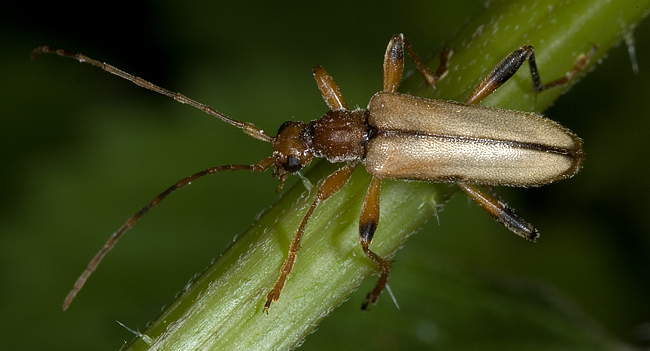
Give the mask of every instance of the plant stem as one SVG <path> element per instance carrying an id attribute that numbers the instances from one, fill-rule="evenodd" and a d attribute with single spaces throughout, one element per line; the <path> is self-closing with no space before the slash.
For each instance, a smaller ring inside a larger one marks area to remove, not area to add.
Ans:
<path id="1" fill-rule="evenodd" d="M 199 277 L 143 332 L 144 338 L 136 338 L 128 350 L 196 350 L 241 349 L 254 350 L 289 349 L 295 347 L 368 276 L 375 272 L 373 265 L 365 256 L 358 243 L 358 215 L 370 176 L 362 169 L 358 169 L 345 187 L 318 208 L 307 227 L 294 271 L 290 276 L 278 302 L 272 305 L 267 316 L 262 312 L 266 295 L 276 279 L 294 231 L 314 197 L 316 187 L 308 193 L 301 182 L 293 187 Z M 542 81 L 549 81 L 559 77 L 572 68 L 578 55 L 589 51 L 594 44 L 599 48 L 590 65 L 595 63 L 647 14 L 650 0 L 572 0 L 542 0 L 541 1 L 494 1 L 486 11 L 469 23 L 448 44 L 454 51 L 447 76 L 433 89 L 422 88 L 422 80 L 417 74 L 403 84 L 401 90 L 415 95 L 462 101 L 486 74 L 508 53 L 524 44 L 534 45 Z M 457 188 L 452 185 L 415 182 L 383 181 L 380 224 L 371 247 L 378 254 L 389 257 L 454 194 Z M 529 70 L 524 68 L 482 104 L 518 110 L 541 112 L 565 91 L 566 87 L 553 88 L 533 97 Z M 310 169 L 306 177 L 314 184 L 335 169 L 336 165 L 320 162 Z M 421 52 L 434 50 L 413 44 Z M 429 63 L 434 71 L 437 67 L 437 59 Z M 390 303 L 385 296 L 379 303 Z M 383 55 L 382 47 L 376 54 Z"/>

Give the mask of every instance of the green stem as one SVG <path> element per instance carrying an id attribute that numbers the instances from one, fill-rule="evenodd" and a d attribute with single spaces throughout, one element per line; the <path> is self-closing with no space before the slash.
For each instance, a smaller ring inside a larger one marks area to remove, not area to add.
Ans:
<path id="1" fill-rule="evenodd" d="M 368 276 L 375 272 L 373 265 L 364 255 L 358 243 L 358 215 L 369 179 L 367 172 L 360 168 L 343 189 L 320 206 L 308 224 L 295 268 L 290 276 L 278 302 L 272 305 L 267 316 L 262 312 L 266 295 L 277 277 L 294 231 L 316 192 L 307 192 L 302 183 L 296 184 L 163 312 L 130 346 L 128 350 L 147 350 L 288 349 L 296 346 Z M 422 79 L 416 74 L 402 85 L 402 91 L 416 95 L 462 101 L 499 60 L 523 44 L 534 45 L 542 81 L 550 81 L 570 70 L 579 54 L 588 52 L 595 43 L 599 48 L 591 64 L 596 62 L 643 18 L 650 7 L 650 0 L 547 0 L 495 1 L 486 11 L 469 23 L 448 44 L 454 51 L 447 76 L 434 89 L 422 89 Z M 457 187 L 444 184 L 386 181 L 382 184 L 380 224 L 371 247 L 378 254 L 389 257 L 452 196 Z M 524 68 L 482 104 L 526 111 L 542 111 L 567 89 L 555 88 L 533 97 L 528 69 Z M 337 166 L 320 161 L 306 176 L 314 185 Z M 414 43 L 417 51 L 431 51 Z M 385 295 L 379 303 L 390 303 Z M 430 67 L 438 68 L 436 59 Z"/>

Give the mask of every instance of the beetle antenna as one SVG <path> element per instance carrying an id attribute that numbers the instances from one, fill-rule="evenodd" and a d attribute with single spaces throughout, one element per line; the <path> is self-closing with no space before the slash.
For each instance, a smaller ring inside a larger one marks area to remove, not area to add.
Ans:
<path id="1" fill-rule="evenodd" d="M 89 277 L 96 269 L 101 261 L 106 255 L 115 245 L 122 235 L 136 223 L 138 219 L 152 208 L 156 206 L 171 193 L 176 190 L 190 184 L 195 180 L 204 176 L 209 175 L 228 170 L 232 171 L 243 170 L 249 170 L 253 172 L 263 172 L 273 165 L 274 161 L 274 157 L 268 157 L 253 165 L 228 165 L 209 168 L 180 180 L 160 194 L 126 221 L 117 231 L 113 233 L 109 239 L 101 249 L 90 262 L 85 270 L 79 277 L 75 283 L 73 288 L 68 294 L 63 304 L 63 311 L 68 308 Z"/>
<path id="2" fill-rule="evenodd" d="M 98 67 L 107 72 L 127 80 L 139 86 L 155 92 L 169 97 L 181 103 L 189 105 L 202 111 L 207 114 L 217 118 L 240 129 L 250 136 L 259 140 L 271 143 L 273 138 L 258 127 L 251 123 L 235 120 L 227 116 L 208 105 L 200 103 L 181 94 L 163 88 L 141 78 L 130 74 L 111 65 L 91 58 L 85 55 L 49 46 L 39 46 L 32 50 L 31 56 L 33 60 L 41 53 L 55 54 L 60 56 L 74 59 L 82 63 L 86 63 Z"/>

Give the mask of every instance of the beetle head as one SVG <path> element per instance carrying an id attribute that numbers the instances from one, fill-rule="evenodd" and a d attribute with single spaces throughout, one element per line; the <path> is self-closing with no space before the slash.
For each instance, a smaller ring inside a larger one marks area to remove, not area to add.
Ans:
<path id="1" fill-rule="evenodd" d="M 297 172 L 307 165 L 312 161 L 313 155 L 305 140 L 305 130 L 307 125 L 302 122 L 293 122 L 289 121 L 282 124 L 279 129 L 277 136 L 273 138 L 272 144 L 274 149 L 273 156 L 275 158 L 273 168 L 273 176 L 279 179 L 280 183 L 277 189 L 278 191 L 282 189 L 284 183 L 289 175 Z"/>

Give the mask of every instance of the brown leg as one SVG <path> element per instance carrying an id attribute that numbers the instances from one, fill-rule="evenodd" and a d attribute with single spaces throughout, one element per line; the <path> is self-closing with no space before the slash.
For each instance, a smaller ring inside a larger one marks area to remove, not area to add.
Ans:
<path id="1" fill-rule="evenodd" d="M 593 45 L 589 53 L 585 54 L 582 54 L 577 57 L 576 62 L 574 66 L 570 71 L 566 72 L 564 76 L 553 81 L 543 85 L 542 91 L 550 88 L 558 86 L 567 84 L 573 77 L 585 69 L 585 68 L 590 61 L 593 56 L 598 48 L 597 46 Z"/>
<path id="2" fill-rule="evenodd" d="M 532 46 L 524 45 L 511 53 L 497 64 L 497 65 L 470 95 L 465 101 L 466 104 L 478 104 L 498 88 L 516 73 L 526 60 L 528 60 L 532 79 L 533 89 L 536 94 L 552 87 L 565 84 L 577 74 L 584 69 L 595 52 L 598 47 L 594 46 L 587 55 L 582 54 L 577 58 L 576 63 L 573 68 L 562 77 L 546 84 L 542 84 L 535 61 L 534 50 Z"/>
<path id="3" fill-rule="evenodd" d="M 287 256 L 283 265 L 280 270 L 280 274 L 276 282 L 266 297 L 266 302 L 264 306 L 264 311 L 267 312 L 271 304 L 278 301 L 281 292 L 288 276 L 294 267 L 300 245 L 305 228 L 311 216 L 320 203 L 336 193 L 344 186 L 359 163 L 354 162 L 346 165 L 326 177 L 320 186 L 318 192 L 314 201 L 303 218 L 292 238 Z"/>
<path id="4" fill-rule="evenodd" d="M 377 266 L 381 270 L 381 274 L 375 288 L 367 295 L 366 300 L 362 305 L 362 309 L 366 310 L 370 304 L 375 304 L 386 285 L 391 268 L 391 262 L 373 252 L 369 247 L 378 225 L 380 213 L 380 205 L 379 200 L 381 179 L 377 177 L 373 177 L 369 185 L 363 204 L 359 221 L 360 235 L 360 243 L 364 252 Z"/>
<path id="5" fill-rule="evenodd" d="M 348 109 L 347 105 L 337 85 L 333 79 L 325 70 L 322 66 L 317 66 L 313 68 L 313 74 L 316 81 L 319 89 L 324 100 L 330 109 L 331 110 L 344 109 Z"/>
<path id="6" fill-rule="evenodd" d="M 488 195 L 472 185 L 464 183 L 458 183 L 458 186 L 473 200 L 482 208 L 496 219 L 500 223 L 513 232 L 525 238 L 534 242 L 539 237 L 539 233 L 536 228 L 535 228 L 521 217 L 510 207 L 504 202 L 496 197 Z"/>
<path id="7" fill-rule="evenodd" d="M 532 79 L 533 89 L 536 94 L 550 88 L 568 83 L 572 78 L 586 67 L 598 47 L 594 46 L 587 55 L 582 54 L 577 59 L 573 68 L 562 77 L 546 84 L 542 84 L 535 61 L 534 51 L 533 47 L 525 45 L 510 54 L 498 64 L 469 96 L 466 100 L 465 104 L 477 104 L 492 93 L 504 83 L 528 60 Z M 539 231 L 526 221 L 496 195 L 493 189 L 489 190 L 492 195 L 482 192 L 472 184 L 458 183 L 459 187 L 466 193 L 486 211 L 507 228 L 517 234 L 534 242 L 539 236 Z"/>
<path id="8" fill-rule="evenodd" d="M 401 34 L 393 36 L 387 47 L 384 59 L 384 76 L 383 91 L 388 92 L 396 92 L 402 77 L 404 65 L 404 48 L 408 53 L 417 69 L 423 76 L 428 85 L 434 86 L 436 82 L 446 75 L 447 71 L 447 62 L 452 53 L 447 47 L 441 54 L 439 67 L 435 75 L 417 54 L 408 40 Z"/>
<path id="9" fill-rule="evenodd" d="M 122 235 L 136 223 L 140 217 L 141 217 L 151 209 L 156 206 L 170 194 L 176 190 L 186 186 L 197 179 L 207 175 L 211 175 L 223 171 L 249 170 L 253 172 L 263 172 L 274 164 L 274 158 L 270 157 L 264 159 L 257 164 L 253 165 L 228 165 L 210 168 L 180 180 L 156 197 L 149 203 L 134 215 L 126 221 L 126 223 L 115 232 L 109 239 L 104 246 L 89 263 L 86 269 L 77 280 L 73 288 L 69 293 L 66 298 L 63 305 L 63 311 L 68 308 L 89 277 L 96 269 L 101 261 L 105 256 L 115 245 Z"/>

